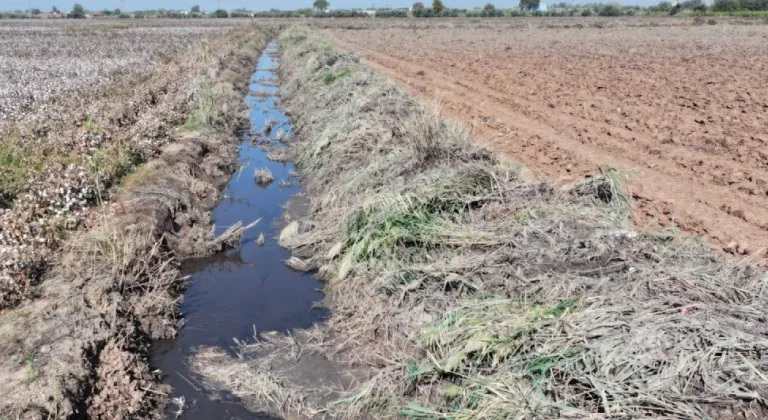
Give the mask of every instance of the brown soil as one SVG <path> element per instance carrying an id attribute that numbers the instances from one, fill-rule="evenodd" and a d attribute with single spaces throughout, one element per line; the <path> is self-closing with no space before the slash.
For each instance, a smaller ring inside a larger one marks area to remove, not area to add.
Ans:
<path id="1" fill-rule="evenodd" d="M 357 50 L 371 67 L 389 76 L 424 99 L 438 98 L 448 115 L 472 124 L 476 138 L 505 155 L 562 182 L 582 177 L 606 165 L 631 171 L 631 186 L 636 208 L 632 221 L 638 228 L 672 226 L 739 254 L 759 252 L 768 245 L 768 91 L 763 81 L 768 65 L 768 26 L 709 26 L 693 27 L 582 29 L 501 29 L 470 24 L 466 27 L 411 29 L 381 26 L 375 30 L 328 29 L 321 32 L 344 48 Z"/>

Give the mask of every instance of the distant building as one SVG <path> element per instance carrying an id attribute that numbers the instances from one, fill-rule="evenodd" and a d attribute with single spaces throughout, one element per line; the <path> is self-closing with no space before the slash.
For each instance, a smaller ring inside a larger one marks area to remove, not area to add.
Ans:
<path id="1" fill-rule="evenodd" d="M 64 14 L 60 13 L 42 13 L 38 16 L 42 19 L 57 19 L 64 18 Z"/>
<path id="2" fill-rule="evenodd" d="M 375 16 L 376 14 L 376 10 L 372 9 L 367 9 L 369 10 L 363 10 L 362 12 L 369 16 Z"/>

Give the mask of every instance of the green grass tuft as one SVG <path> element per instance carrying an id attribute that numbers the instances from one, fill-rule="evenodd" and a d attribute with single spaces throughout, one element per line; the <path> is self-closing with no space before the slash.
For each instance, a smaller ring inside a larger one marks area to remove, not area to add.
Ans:
<path id="1" fill-rule="evenodd" d="M 0 208 L 6 208 L 11 204 L 18 194 L 21 186 L 28 178 L 31 174 L 34 168 L 29 165 L 25 158 L 30 154 L 19 143 L 13 140 L 8 140 L 0 143 Z"/>
<path id="2" fill-rule="evenodd" d="M 352 74 L 352 69 L 346 69 L 342 71 L 337 73 L 329 71 L 323 74 L 323 81 L 325 85 L 329 85 L 333 83 L 338 80 L 343 79 L 343 78 Z"/>

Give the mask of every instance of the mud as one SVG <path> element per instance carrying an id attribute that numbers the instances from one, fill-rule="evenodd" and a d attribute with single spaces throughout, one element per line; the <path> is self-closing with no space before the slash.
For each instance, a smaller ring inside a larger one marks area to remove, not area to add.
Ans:
<path id="1" fill-rule="evenodd" d="M 608 165 L 628 171 L 636 209 L 631 219 L 636 227 L 657 232 L 684 231 L 739 255 L 761 254 L 768 243 L 768 97 L 762 78 L 768 65 L 768 30 L 764 25 L 643 28 L 585 28 L 499 27 L 468 23 L 452 27 L 398 28 L 380 24 L 376 30 L 326 30 L 321 32 L 344 48 L 358 50 L 367 63 L 427 101 L 438 97 L 447 115 L 470 124 L 481 142 L 508 157 L 561 182 L 574 180 Z"/>
<path id="2" fill-rule="evenodd" d="M 296 329 L 308 329 L 328 316 L 327 311 L 313 306 L 323 299 L 322 286 L 310 273 L 292 271 L 283 263 L 292 256 L 289 251 L 279 246 L 275 238 L 286 223 L 303 217 L 307 204 L 298 181 L 293 176 L 294 165 L 268 160 L 268 151 L 260 146 L 269 142 L 271 150 L 284 149 L 279 138 L 290 138 L 292 129 L 289 120 L 277 107 L 276 89 L 271 85 L 277 80 L 275 60 L 276 46 L 272 44 L 260 57 L 257 71 L 252 76 L 246 103 L 250 109 L 250 130 L 242 138 L 236 170 L 222 193 L 223 199 L 214 210 L 212 219 L 217 234 L 236 222 L 249 223 L 260 220 L 255 227 L 245 232 L 237 249 L 207 258 L 187 260 L 182 265 L 182 273 L 191 276 L 181 309 L 184 325 L 176 339 L 156 342 L 153 351 L 153 366 L 162 371 L 163 383 L 174 388 L 171 398 L 184 402 L 183 414 L 177 416 L 178 406 L 168 406 L 168 418 L 198 419 L 227 418 L 270 418 L 249 411 L 239 404 L 235 396 L 203 378 L 189 367 L 188 359 L 200 351 L 201 347 L 216 348 L 216 358 L 209 359 L 202 369 L 220 371 L 215 362 L 236 356 L 237 342 L 250 343 L 263 332 L 289 332 Z M 254 171 L 267 169 L 275 179 L 269 184 L 259 183 L 254 177 Z M 251 142 L 252 133 L 264 133 L 267 126 L 274 127 L 268 134 L 258 136 L 259 144 Z M 301 370 L 312 372 L 311 366 L 303 365 Z M 259 412 L 259 406 L 250 408 Z"/>

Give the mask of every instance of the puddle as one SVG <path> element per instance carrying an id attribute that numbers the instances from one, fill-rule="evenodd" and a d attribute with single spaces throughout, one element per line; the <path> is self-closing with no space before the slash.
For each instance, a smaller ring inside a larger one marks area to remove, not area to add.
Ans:
<path id="1" fill-rule="evenodd" d="M 272 417 L 251 413 L 227 395 L 217 395 L 214 401 L 194 379 L 186 364 L 187 358 L 196 346 L 217 346 L 230 352 L 235 338 L 252 342 L 254 331 L 287 331 L 299 328 L 307 328 L 327 318 L 328 312 L 322 309 L 312 309 L 314 303 L 322 300 L 321 285 L 311 274 L 293 272 L 281 262 L 290 257 L 290 252 L 278 245 L 276 239 L 284 222 L 283 214 L 287 206 L 291 215 L 300 214 L 306 205 L 298 180 L 291 176 L 293 164 L 268 161 L 267 153 L 244 136 L 239 152 L 238 162 L 241 169 L 235 172 L 223 192 L 223 198 L 213 212 L 217 235 L 239 221 L 246 225 L 261 217 L 261 222 L 243 235 L 241 248 L 210 257 L 185 261 L 182 267 L 185 275 L 191 276 L 181 309 L 185 323 L 176 339 L 156 342 L 153 349 L 153 366 L 163 373 L 163 382 L 175 388 L 172 397 L 183 397 L 187 406 L 180 417 L 173 413 L 173 404 L 169 404 L 168 418 L 196 419 L 267 419 Z M 290 121 L 276 106 L 277 80 L 276 43 L 272 42 L 261 56 L 257 70 L 251 77 L 250 92 L 245 99 L 250 108 L 251 130 L 259 133 L 270 119 L 277 122 L 269 137 L 290 134 Z M 259 186 L 254 178 L 254 170 L 268 167 L 275 181 L 265 187 Z M 265 243 L 261 246 L 257 242 L 260 233 L 264 233 Z M 284 179 L 292 185 L 281 184 Z"/>

